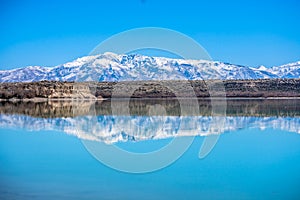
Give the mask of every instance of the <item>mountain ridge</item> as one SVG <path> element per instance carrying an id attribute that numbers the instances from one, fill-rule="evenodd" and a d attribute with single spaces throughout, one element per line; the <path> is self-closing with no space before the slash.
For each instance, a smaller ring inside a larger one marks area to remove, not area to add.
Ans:
<path id="1" fill-rule="evenodd" d="M 154 57 L 135 54 L 115 54 L 107 51 L 106 53 L 78 58 L 73 61 L 52 67 L 30 66 L 9 70 L 0 70 L 0 82 L 35 82 L 44 80 L 53 81 L 106 81 L 110 82 L 115 81 L 155 80 L 200 80 L 219 79 L 223 80 L 258 79 L 289 78 L 300 78 L 300 61 L 295 62 L 269 68 L 263 67 L 251 67 L 233 64 L 217 61 L 198 60 L 186 59 L 177 59 L 161 57 Z"/>

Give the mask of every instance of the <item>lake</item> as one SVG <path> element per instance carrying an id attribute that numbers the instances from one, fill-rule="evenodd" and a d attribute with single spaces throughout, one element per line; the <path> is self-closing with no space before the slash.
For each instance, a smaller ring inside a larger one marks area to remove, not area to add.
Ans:
<path id="1" fill-rule="evenodd" d="M 300 173 L 300 99 L 228 99 L 226 102 L 215 100 L 214 104 L 209 100 L 197 100 L 197 109 L 193 100 L 161 99 L 121 99 L 113 101 L 107 100 L 94 102 L 88 101 L 76 102 L 72 101 L 22 102 L 18 101 L 0 102 L 0 199 L 299 199 Z"/>

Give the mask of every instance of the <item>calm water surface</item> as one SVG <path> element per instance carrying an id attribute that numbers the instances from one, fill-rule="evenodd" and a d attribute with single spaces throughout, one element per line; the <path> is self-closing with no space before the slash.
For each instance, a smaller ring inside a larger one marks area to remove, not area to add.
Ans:
<path id="1" fill-rule="evenodd" d="M 0 199 L 299 199 L 300 173 L 300 100 L 227 100 L 227 109 L 224 115 L 214 117 L 221 122 L 225 122 L 219 130 L 220 137 L 212 150 L 204 159 L 199 159 L 198 155 L 205 136 L 214 133 L 209 125 L 213 117 L 211 106 L 208 101 L 199 101 L 199 113 L 183 113 L 180 109 L 180 104 L 175 100 L 131 100 L 129 104 L 129 114 L 121 109 L 125 106 L 122 101 L 113 105 L 118 107 L 117 112 L 112 111 L 110 101 L 106 101 L 94 103 L 88 102 L 77 104 L 70 102 L 0 102 Z M 88 141 L 109 145 L 115 145 L 122 149 L 133 152 L 147 152 L 157 150 L 170 143 L 175 137 L 181 138 L 190 137 L 195 137 L 190 147 L 176 162 L 160 170 L 142 174 L 136 174 L 121 172 L 110 168 L 100 162 L 88 152 L 84 143 Z M 181 118 L 188 122 L 187 126 L 197 124 L 196 128 L 187 135 L 183 136 L 178 133 L 178 122 Z"/>

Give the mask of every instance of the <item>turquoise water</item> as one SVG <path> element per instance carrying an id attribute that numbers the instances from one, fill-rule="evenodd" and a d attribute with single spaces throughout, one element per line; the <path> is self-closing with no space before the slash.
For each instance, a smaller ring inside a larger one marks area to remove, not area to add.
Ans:
<path id="1" fill-rule="evenodd" d="M 47 124 L 49 131 L 41 122 L 39 117 L 30 117 L 30 122 L 35 125 L 28 128 L 29 119 L 21 118 L 25 124 L 21 125 L 15 116 L 27 116 L 15 113 L 11 122 L 6 118 L 14 114 L 1 114 L 0 145 L 0 199 L 299 199 L 300 173 L 300 136 L 298 132 L 298 118 L 294 111 L 290 116 L 278 116 L 258 117 L 248 116 L 246 124 L 239 116 L 227 117 L 230 121 L 238 119 L 234 124 L 239 127 L 234 130 L 228 130 L 222 133 L 213 150 L 203 159 L 198 158 L 199 150 L 204 140 L 204 136 L 196 136 L 190 148 L 175 162 L 160 170 L 148 173 L 136 174 L 121 172 L 108 167 L 93 157 L 87 150 L 78 136 L 67 134 L 60 130 L 51 130 Z M 172 138 L 161 138 L 163 139 L 119 142 L 118 147 L 131 151 L 142 152 L 155 150 L 171 142 Z M 55 120 L 55 125 L 62 128 L 61 118 L 46 118 L 45 120 Z M 43 126 L 42 130 L 36 129 Z M 14 121 L 19 127 L 15 127 Z"/>

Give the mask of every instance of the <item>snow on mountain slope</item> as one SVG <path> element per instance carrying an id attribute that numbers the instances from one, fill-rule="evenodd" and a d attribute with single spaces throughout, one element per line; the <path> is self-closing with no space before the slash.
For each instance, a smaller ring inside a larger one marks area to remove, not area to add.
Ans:
<path id="1" fill-rule="evenodd" d="M 99 55 L 87 56 L 77 59 L 71 62 L 53 67 L 48 67 L 32 66 L 10 70 L 0 71 L 0 82 L 31 82 L 45 80 L 68 81 L 114 81 L 137 80 L 171 80 L 186 79 L 191 80 L 224 79 L 250 79 L 283 78 L 300 78 L 300 61 L 298 62 L 270 68 L 262 67 L 256 68 L 214 61 L 174 59 L 159 57 L 153 57 L 134 54 L 128 55 L 120 55 L 112 53 L 105 53 Z"/>
<path id="2" fill-rule="evenodd" d="M 271 71 L 278 76 L 282 78 L 300 78 L 300 61 L 298 61 L 298 62 L 286 64 L 281 66 L 276 66 L 271 68 Z"/>

